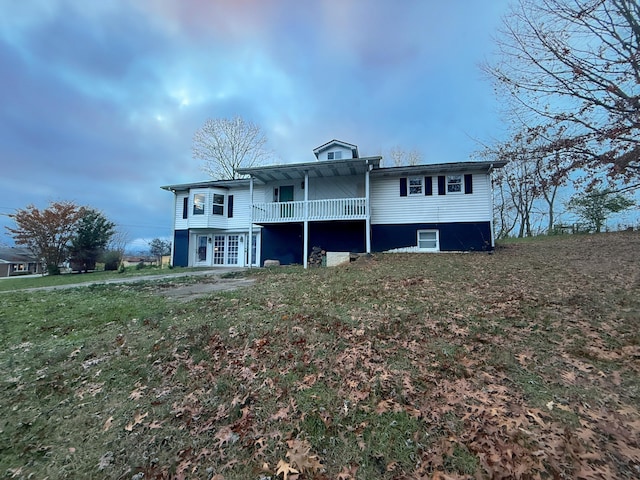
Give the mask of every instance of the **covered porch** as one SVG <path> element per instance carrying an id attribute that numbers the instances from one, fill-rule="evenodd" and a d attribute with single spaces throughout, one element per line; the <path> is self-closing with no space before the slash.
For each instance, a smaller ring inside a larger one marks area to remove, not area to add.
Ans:
<path id="1" fill-rule="evenodd" d="M 303 267 L 308 268 L 308 254 L 310 246 L 309 222 L 345 222 L 360 221 L 364 223 L 365 249 L 367 253 L 371 253 L 370 218 L 370 171 L 379 167 L 381 156 L 340 160 L 318 161 L 288 165 L 279 165 L 239 169 L 238 173 L 250 176 L 251 225 L 272 225 L 298 223 L 302 228 Z M 254 198 L 254 185 L 279 185 L 283 182 L 295 182 L 300 182 L 304 192 L 304 198 L 295 200 L 281 195 L 274 195 L 274 202 L 256 201 Z M 343 181 L 347 179 L 362 182 L 364 188 L 359 191 L 360 195 L 340 197 L 333 196 L 327 189 L 326 196 L 320 191 L 315 191 L 313 200 L 308 197 L 315 183 L 325 185 L 333 179 Z"/>

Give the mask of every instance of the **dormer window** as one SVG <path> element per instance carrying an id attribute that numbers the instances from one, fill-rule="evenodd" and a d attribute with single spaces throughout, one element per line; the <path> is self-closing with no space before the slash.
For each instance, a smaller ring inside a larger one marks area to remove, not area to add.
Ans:
<path id="1" fill-rule="evenodd" d="M 338 151 L 334 152 L 328 152 L 327 157 L 328 160 L 335 160 L 342 159 L 342 153 L 341 151 Z"/>

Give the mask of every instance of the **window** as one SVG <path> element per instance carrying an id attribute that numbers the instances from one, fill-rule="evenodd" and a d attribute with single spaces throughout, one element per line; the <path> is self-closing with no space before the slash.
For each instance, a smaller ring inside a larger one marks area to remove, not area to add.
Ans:
<path id="1" fill-rule="evenodd" d="M 183 219 L 187 219 L 188 217 L 188 204 L 189 200 L 186 196 L 183 200 L 183 208 L 182 217 Z"/>
<path id="2" fill-rule="evenodd" d="M 205 195 L 203 194 L 194 194 L 193 213 L 195 215 L 203 215 L 205 211 Z"/>
<path id="3" fill-rule="evenodd" d="M 423 191 L 423 178 L 421 177 L 412 177 L 414 178 L 409 178 L 409 195 L 422 195 Z"/>
<path id="4" fill-rule="evenodd" d="M 338 151 L 334 152 L 328 152 L 327 157 L 328 160 L 334 160 L 342 159 L 342 153 L 341 151 Z"/>
<path id="5" fill-rule="evenodd" d="M 419 230 L 417 233 L 417 241 L 419 250 L 428 251 L 439 251 L 439 237 L 438 230 Z"/>
<path id="6" fill-rule="evenodd" d="M 447 193 L 462 193 L 462 175 L 447 175 Z"/>
<path id="7" fill-rule="evenodd" d="M 224 195 L 217 194 L 213 194 L 213 205 L 212 214 L 217 215 L 223 215 L 224 213 Z"/>

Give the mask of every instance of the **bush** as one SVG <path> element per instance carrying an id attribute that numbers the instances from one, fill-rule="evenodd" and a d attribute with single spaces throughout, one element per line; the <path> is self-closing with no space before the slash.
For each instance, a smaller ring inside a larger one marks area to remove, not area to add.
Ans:
<path id="1" fill-rule="evenodd" d="M 118 270 L 122 262 L 122 256 L 120 252 L 115 250 L 105 252 L 103 255 L 104 269 L 106 271 L 114 271 Z"/>

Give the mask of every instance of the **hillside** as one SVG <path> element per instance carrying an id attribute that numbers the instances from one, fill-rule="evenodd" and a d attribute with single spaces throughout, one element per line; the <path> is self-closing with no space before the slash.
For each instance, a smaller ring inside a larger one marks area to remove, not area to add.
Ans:
<path id="1" fill-rule="evenodd" d="M 534 239 L 500 246 L 494 254 L 380 254 L 339 268 L 306 270 L 293 266 L 247 273 L 256 280 L 254 286 L 179 303 L 159 294 L 196 279 L 85 287 L 55 292 L 0 294 L 0 407 L 0 472 L 10 478 L 158 478 L 258 479 L 601 478 L 637 478 L 640 474 L 640 233 L 621 233 Z"/>

